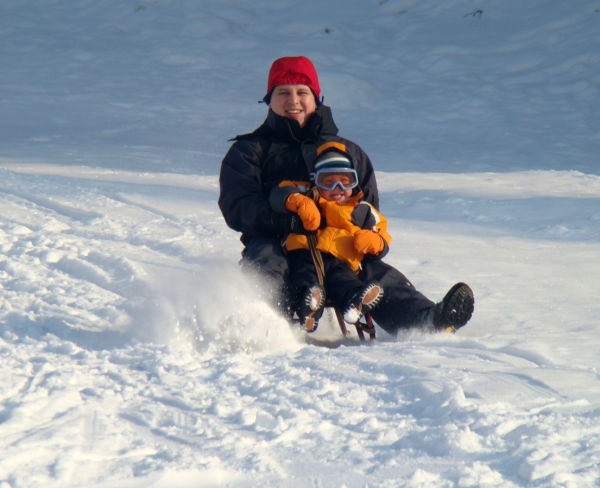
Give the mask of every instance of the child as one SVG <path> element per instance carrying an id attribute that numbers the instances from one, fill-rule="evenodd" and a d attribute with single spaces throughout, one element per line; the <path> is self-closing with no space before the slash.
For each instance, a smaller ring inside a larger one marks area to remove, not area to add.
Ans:
<path id="1" fill-rule="evenodd" d="M 285 242 L 290 266 L 290 287 L 296 313 L 308 332 L 314 331 L 323 310 L 326 295 L 342 312 L 345 322 L 356 323 L 362 314 L 373 309 L 383 297 L 384 289 L 376 282 L 364 282 L 357 277 L 363 259 L 378 259 L 387 253 L 391 238 L 387 232 L 387 221 L 376 209 L 362 199 L 363 195 L 358 185 L 358 177 L 343 144 L 339 142 L 329 142 L 318 147 L 315 165 L 314 185 L 318 192 L 318 201 L 305 194 L 307 183 L 283 181 L 280 186 L 289 192 L 284 201 L 287 210 L 297 215 L 303 224 L 300 233 L 289 234 Z M 321 251 L 324 267 L 324 288 L 319 284 L 316 267 L 310 252 L 307 232 L 316 234 L 316 248 Z"/>

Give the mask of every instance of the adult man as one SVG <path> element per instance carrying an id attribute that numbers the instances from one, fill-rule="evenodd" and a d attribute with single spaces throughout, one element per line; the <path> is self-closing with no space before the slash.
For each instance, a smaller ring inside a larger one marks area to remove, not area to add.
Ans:
<path id="1" fill-rule="evenodd" d="M 307 233 L 296 213 L 276 213 L 272 208 L 281 206 L 281 202 L 286 196 L 278 186 L 283 180 L 310 181 L 313 176 L 317 147 L 328 141 L 341 143 L 353 163 L 365 201 L 379 208 L 379 198 L 373 166 L 368 156 L 356 143 L 339 136 L 329 107 L 322 104 L 318 76 L 313 64 L 308 58 L 301 56 L 276 59 L 270 68 L 265 101 L 269 107 L 266 120 L 253 132 L 236 137 L 221 165 L 219 206 L 228 225 L 233 229 L 242 233 L 241 240 L 243 244 L 242 264 L 263 274 L 269 281 L 274 302 L 285 314 L 290 307 L 287 286 L 289 274 L 288 261 L 280 243 L 290 233 Z M 458 328 L 468 322 L 473 309 L 473 296 L 469 286 L 460 283 L 452 287 L 442 302 L 437 305 L 419 292 L 402 273 L 378 259 L 364 259 L 360 273 L 362 280 L 379 282 L 385 289 L 385 296 L 373 314 L 374 321 L 388 332 L 394 334 L 400 329 L 414 326 L 439 328 L 443 326 Z"/>

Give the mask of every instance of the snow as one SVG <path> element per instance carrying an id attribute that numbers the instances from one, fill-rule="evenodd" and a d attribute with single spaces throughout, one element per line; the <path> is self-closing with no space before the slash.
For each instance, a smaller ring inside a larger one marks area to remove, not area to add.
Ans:
<path id="1" fill-rule="evenodd" d="M 0 488 L 59 487 L 125 488 L 252 487 L 600 487 L 600 356 L 598 352 L 600 269 L 600 5 L 596 0 L 526 2 L 377 0 L 320 2 L 108 0 L 26 2 L 3 0 L 0 13 Z M 382 207 L 394 239 L 387 261 L 402 270 L 424 294 L 438 301 L 455 281 L 468 281 L 477 296 L 473 320 L 456 335 L 406 332 L 394 339 L 379 329 L 377 342 L 361 347 L 355 337 L 342 341 L 331 319 L 323 322 L 316 333 L 321 345 L 309 344 L 265 303 L 260 280 L 239 273 L 240 236 L 226 227 L 217 205 L 219 165 L 233 135 L 253 130 L 263 119 L 267 68 L 276 56 L 302 54 L 312 57 L 319 71 L 323 93 L 343 134 L 365 147 L 378 171 Z"/>

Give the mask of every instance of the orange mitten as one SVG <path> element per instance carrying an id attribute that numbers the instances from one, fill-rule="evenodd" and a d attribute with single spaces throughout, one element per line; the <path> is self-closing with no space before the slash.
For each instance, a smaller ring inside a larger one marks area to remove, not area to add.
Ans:
<path id="1" fill-rule="evenodd" d="M 377 255 L 383 251 L 385 246 L 384 241 L 380 234 L 374 231 L 366 229 L 361 229 L 354 234 L 354 247 L 359 253 Z"/>
<path id="2" fill-rule="evenodd" d="M 290 211 L 297 214 L 300 218 L 304 227 L 308 231 L 315 231 L 319 228 L 321 221 L 321 216 L 318 207 L 312 199 L 300 193 L 293 193 L 285 200 L 285 207 Z"/>

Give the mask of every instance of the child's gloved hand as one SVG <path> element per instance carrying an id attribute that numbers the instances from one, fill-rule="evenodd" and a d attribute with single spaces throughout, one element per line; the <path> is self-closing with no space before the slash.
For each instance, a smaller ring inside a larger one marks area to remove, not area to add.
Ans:
<path id="1" fill-rule="evenodd" d="M 377 255 L 382 252 L 385 246 L 384 240 L 378 232 L 365 229 L 357 231 L 354 235 L 354 247 L 359 253 Z"/>
<path id="2" fill-rule="evenodd" d="M 321 216 L 318 207 L 312 199 L 300 193 L 293 193 L 285 200 L 285 207 L 290 211 L 298 215 L 301 220 L 305 230 L 310 231 L 315 231 L 319 228 L 321 221 Z"/>

